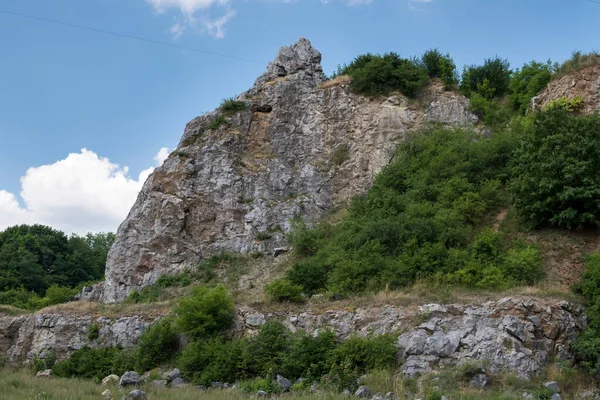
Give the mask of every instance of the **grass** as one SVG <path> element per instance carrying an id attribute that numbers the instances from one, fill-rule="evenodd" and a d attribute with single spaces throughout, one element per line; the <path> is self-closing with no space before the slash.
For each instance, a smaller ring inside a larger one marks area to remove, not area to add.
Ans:
<path id="1" fill-rule="evenodd" d="M 600 64 L 600 52 L 595 51 L 585 54 L 580 51 L 574 51 L 570 59 L 569 59 L 556 68 L 556 73 L 555 77 L 558 78 L 562 77 L 568 74 L 579 70 L 586 67 Z"/>
<path id="2" fill-rule="evenodd" d="M 227 118 L 221 115 L 219 115 L 209 126 L 208 128 L 212 130 L 216 130 L 217 129 L 222 125 L 226 124 L 227 122 Z"/>
<path id="3" fill-rule="evenodd" d="M 343 144 L 337 147 L 336 147 L 333 153 L 332 160 L 333 164 L 337 166 L 341 166 L 343 163 L 349 159 L 349 145 L 347 144 Z"/>
<path id="4" fill-rule="evenodd" d="M 247 107 L 246 103 L 239 101 L 235 100 L 235 98 L 227 98 L 222 101 L 220 105 L 220 109 L 224 112 L 226 113 L 233 114 L 233 113 L 245 110 Z"/>

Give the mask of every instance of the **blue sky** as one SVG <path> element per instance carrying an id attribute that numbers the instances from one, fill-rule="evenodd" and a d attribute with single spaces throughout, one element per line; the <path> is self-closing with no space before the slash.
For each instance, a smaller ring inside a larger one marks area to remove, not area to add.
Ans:
<path id="1" fill-rule="evenodd" d="M 515 68 L 532 59 L 562 61 L 576 49 L 587 51 L 600 48 L 600 5 L 584 0 L 328 0 L 262 0 L 2 0 L 0 11 L 11 11 L 257 60 L 266 64 L 249 62 L 192 52 L 0 13 L 0 227 L 21 222 L 44 222 L 69 231 L 114 230 L 128 208 L 149 168 L 160 162 L 159 149 L 176 147 L 186 122 L 202 112 L 214 109 L 222 99 L 239 93 L 250 87 L 280 46 L 291 44 L 301 37 L 307 37 L 323 54 L 323 65 L 327 74 L 360 53 L 395 51 L 405 56 L 417 55 L 434 46 L 451 53 L 458 65 L 477 63 L 495 54 L 508 59 Z M 82 181 L 96 177 L 113 182 L 73 194 L 83 186 Z M 103 192 L 111 192 L 108 200 L 95 201 Z M 103 209 L 120 209 L 107 217 Z M 120 198 L 122 205 L 115 207 L 112 197 Z"/>

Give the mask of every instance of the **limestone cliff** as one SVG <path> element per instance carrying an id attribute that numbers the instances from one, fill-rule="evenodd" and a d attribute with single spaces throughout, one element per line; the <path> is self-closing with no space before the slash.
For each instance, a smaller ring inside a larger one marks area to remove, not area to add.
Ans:
<path id="1" fill-rule="evenodd" d="M 326 212 L 368 189 L 376 173 L 389 162 L 398 143 L 423 124 L 437 122 L 453 125 L 474 124 L 478 119 L 468 111 L 468 100 L 461 95 L 444 91 L 440 85 L 431 85 L 418 100 L 411 101 L 400 95 L 384 98 L 371 99 L 351 93 L 344 81 L 327 81 L 320 64 L 321 55 L 305 38 L 293 45 L 280 49 L 275 59 L 251 89 L 237 98 L 248 106 L 246 110 L 231 114 L 219 110 L 196 118 L 188 123 L 178 147 L 147 180 L 127 218 L 119 228 L 116 241 L 109 254 L 102 300 L 109 303 L 121 301 L 132 291 L 153 283 L 160 275 L 178 271 L 220 251 L 242 252 L 271 251 L 286 244 L 285 233 L 290 230 L 290 221 L 298 216 L 309 222 L 317 220 Z"/>

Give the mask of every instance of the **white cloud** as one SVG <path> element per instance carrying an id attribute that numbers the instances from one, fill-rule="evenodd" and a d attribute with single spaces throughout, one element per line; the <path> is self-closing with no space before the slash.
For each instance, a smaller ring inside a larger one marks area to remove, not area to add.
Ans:
<path id="1" fill-rule="evenodd" d="M 423 6 L 426 4 L 433 3 L 434 0 L 408 0 L 408 6 L 410 10 L 423 10 Z"/>
<path id="2" fill-rule="evenodd" d="M 108 158 L 102 158 L 92 151 L 83 148 L 80 153 L 71 153 L 64 159 L 51 164 L 29 169 L 21 179 L 21 198 L 25 206 L 19 204 L 15 195 L 0 189 L 0 230 L 12 225 L 37 223 L 49 225 L 66 232 L 83 234 L 89 232 L 114 231 L 127 215 L 143 184 L 154 168 L 143 170 L 136 179 L 129 176 L 129 169 L 110 162 Z M 156 166 L 160 165 L 168 155 L 168 149 L 162 147 L 155 158 Z"/>
<path id="3" fill-rule="evenodd" d="M 173 40 L 175 40 L 179 38 L 183 33 L 185 31 L 185 27 L 181 24 L 180 23 L 176 23 L 169 28 L 169 32 L 171 33 Z"/>

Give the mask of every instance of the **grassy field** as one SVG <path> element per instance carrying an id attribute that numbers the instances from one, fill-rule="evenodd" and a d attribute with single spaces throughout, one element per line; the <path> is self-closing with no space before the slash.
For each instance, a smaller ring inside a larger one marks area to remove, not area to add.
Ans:
<path id="1" fill-rule="evenodd" d="M 562 399 L 580 399 L 579 394 L 594 388 L 593 382 L 585 375 L 570 369 L 562 370 L 557 367 L 551 367 L 538 378 L 531 382 L 522 381 L 510 376 L 499 376 L 493 379 L 490 387 L 483 389 L 472 388 L 456 369 L 426 377 L 419 381 L 415 379 L 405 378 L 386 371 L 372 373 L 364 379 L 364 384 L 371 388 L 373 392 L 380 392 L 384 394 L 391 391 L 399 395 L 400 400 L 412 400 L 419 398 L 430 400 L 439 400 L 442 394 L 451 400 L 472 400 L 479 399 L 502 400 L 516 400 L 523 399 L 523 393 L 529 393 L 540 399 L 547 398 L 539 391 L 542 387 L 541 383 L 547 380 L 556 380 L 562 389 Z M 130 390 L 120 390 L 114 385 L 106 387 L 95 383 L 90 380 L 50 378 L 37 378 L 28 370 L 6 368 L 0 371 L 0 398 L 4 400 L 103 400 L 101 393 L 108 388 L 112 393 L 113 399 L 118 400 L 128 394 Z M 236 389 L 201 391 L 193 387 L 185 389 L 153 389 L 147 384 L 140 388 L 147 393 L 149 400 L 195 400 L 200 398 L 208 400 L 248 400 L 253 397 Z M 287 400 L 346 400 L 356 397 L 327 392 L 317 394 L 287 394 L 279 396 Z"/>

